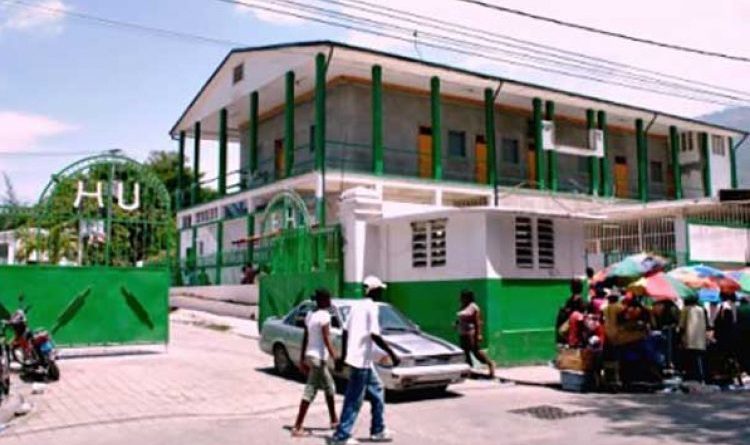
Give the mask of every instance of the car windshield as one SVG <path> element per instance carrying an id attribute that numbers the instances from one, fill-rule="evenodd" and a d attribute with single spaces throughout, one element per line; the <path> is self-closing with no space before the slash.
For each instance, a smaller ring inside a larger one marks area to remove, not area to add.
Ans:
<path id="1" fill-rule="evenodd" d="M 418 328 L 402 314 L 392 306 L 385 304 L 378 305 L 379 311 L 379 323 L 382 332 L 417 332 Z M 344 322 L 347 319 L 351 309 L 351 306 L 347 305 L 343 305 L 339 307 Z"/>

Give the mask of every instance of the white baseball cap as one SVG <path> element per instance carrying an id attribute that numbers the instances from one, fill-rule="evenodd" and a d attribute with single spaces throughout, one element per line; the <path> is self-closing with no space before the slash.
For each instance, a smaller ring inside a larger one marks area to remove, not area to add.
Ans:
<path id="1" fill-rule="evenodd" d="M 383 288 L 383 289 L 387 288 L 386 284 L 382 282 L 379 278 L 373 275 L 366 276 L 363 281 L 363 285 L 369 290 L 372 289 Z"/>

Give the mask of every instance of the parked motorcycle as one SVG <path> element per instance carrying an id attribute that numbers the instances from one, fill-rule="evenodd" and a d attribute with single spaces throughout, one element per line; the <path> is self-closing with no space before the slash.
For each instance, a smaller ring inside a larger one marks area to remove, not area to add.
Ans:
<path id="1" fill-rule="evenodd" d="M 28 309 L 20 308 L 14 312 L 6 323 L 13 330 L 14 336 L 10 343 L 10 358 L 22 365 L 22 371 L 28 375 L 39 376 L 50 381 L 57 381 L 60 377 L 59 367 L 56 362 L 57 352 L 49 332 L 45 330 L 32 331 L 28 326 L 26 313 Z"/>

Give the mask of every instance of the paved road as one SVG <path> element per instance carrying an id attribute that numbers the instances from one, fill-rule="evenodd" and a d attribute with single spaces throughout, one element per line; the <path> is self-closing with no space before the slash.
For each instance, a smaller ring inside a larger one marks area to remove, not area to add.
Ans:
<path id="1" fill-rule="evenodd" d="M 270 358 L 259 352 L 256 342 L 224 328 L 214 320 L 204 325 L 186 322 L 186 317 L 175 316 L 172 325 L 172 338 L 168 353 L 62 360 L 62 381 L 48 387 L 46 393 L 30 397 L 36 407 L 32 414 L 15 422 L 0 435 L 0 444 L 112 445 L 149 444 L 193 444 L 197 445 L 236 444 L 322 444 L 325 431 L 316 431 L 314 437 L 292 440 L 285 429 L 292 421 L 302 389 L 301 383 L 276 376 L 269 372 Z M 436 398 L 410 398 L 387 405 L 387 420 L 399 444 L 557 444 L 566 439 L 582 443 L 637 445 L 682 443 L 747 444 L 750 437 L 750 394 L 662 395 L 577 395 L 535 386 L 505 386 L 486 381 L 472 381 L 455 387 L 447 396 Z M 308 419 L 308 426 L 324 426 L 327 420 L 323 401 L 314 404 Z M 358 437 L 366 436 L 370 410 L 364 409 L 356 431 Z"/>

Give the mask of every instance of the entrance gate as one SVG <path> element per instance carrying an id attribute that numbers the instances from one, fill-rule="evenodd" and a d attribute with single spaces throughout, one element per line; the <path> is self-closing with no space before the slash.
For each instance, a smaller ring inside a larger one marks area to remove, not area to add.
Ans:
<path id="1" fill-rule="evenodd" d="M 35 206 L 14 224 L 15 264 L 0 266 L 0 316 L 5 316 L 19 306 L 19 299 L 31 307 L 28 316 L 33 327 L 45 327 L 51 330 L 57 343 L 63 346 L 82 346 L 151 343 L 165 343 L 168 338 L 168 295 L 174 231 L 170 209 L 169 193 L 159 179 L 145 167 L 126 157 L 114 153 L 86 158 L 70 165 L 52 177 Z"/>
<path id="2" fill-rule="evenodd" d="M 311 226 L 311 219 L 304 200 L 293 191 L 283 191 L 270 200 L 263 214 L 261 223 L 262 231 L 259 248 L 254 252 L 254 258 L 264 272 L 259 281 L 259 321 L 261 325 L 269 316 L 282 316 L 303 300 L 307 299 L 317 287 L 327 287 L 333 295 L 339 295 L 342 287 L 341 236 L 339 226 L 316 228 Z"/>

